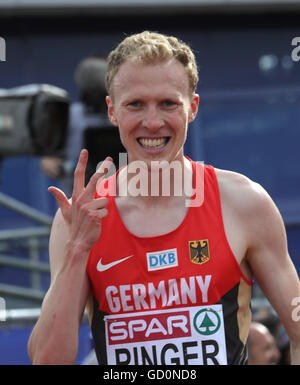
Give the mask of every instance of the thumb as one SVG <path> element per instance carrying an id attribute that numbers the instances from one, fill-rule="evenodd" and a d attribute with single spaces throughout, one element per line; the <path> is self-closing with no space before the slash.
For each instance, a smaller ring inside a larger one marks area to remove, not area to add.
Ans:
<path id="1" fill-rule="evenodd" d="M 62 214 L 65 219 L 67 219 L 67 212 L 70 206 L 70 203 L 66 196 L 64 192 L 58 188 L 53 186 L 50 186 L 48 189 L 49 192 L 53 195 L 57 202 L 57 203 L 61 210 Z"/>

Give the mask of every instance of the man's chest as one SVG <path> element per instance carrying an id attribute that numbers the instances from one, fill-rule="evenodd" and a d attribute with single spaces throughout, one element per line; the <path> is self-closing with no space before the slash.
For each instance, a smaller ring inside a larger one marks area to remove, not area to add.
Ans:
<path id="1" fill-rule="evenodd" d="M 187 208 L 183 205 L 170 204 L 150 205 L 146 208 L 135 206 L 126 206 L 121 204 L 117 207 L 122 220 L 127 229 L 133 234 L 140 237 L 151 237 L 169 233 L 178 228 L 184 220 L 187 213 Z"/>
<path id="2" fill-rule="evenodd" d="M 170 202 L 165 201 L 164 204 L 147 205 L 147 208 L 129 204 L 123 200 L 116 201 L 119 213 L 123 223 L 131 233 L 139 237 L 154 237 L 169 233 L 177 229 L 183 223 L 188 212 L 188 207 L 178 199 L 178 201 L 174 200 Z M 251 273 L 245 261 L 247 250 L 247 235 L 244 230 L 244 226 L 239 222 L 239 218 L 230 205 L 226 204 L 226 200 L 221 199 L 222 213 L 222 220 L 227 241 L 238 263 L 241 267 L 244 274 L 251 280 Z M 199 227 L 207 226 L 210 227 L 209 218 L 199 218 Z"/>

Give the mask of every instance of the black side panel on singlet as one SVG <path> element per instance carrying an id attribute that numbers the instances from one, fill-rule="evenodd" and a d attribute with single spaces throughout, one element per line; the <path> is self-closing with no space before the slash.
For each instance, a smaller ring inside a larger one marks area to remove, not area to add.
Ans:
<path id="1" fill-rule="evenodd" d="M 104 316 L 108 314 L 99 310 L 99 305 L 96 298 L 93 296 L 93 314 L 91 328 L 93 338 L 94 342 L 96 356 L 99 364 L 102 365 L 106 365 L 107 363 L 106 345 L 105 336 L 105 327 Z"/>
<path id="2" fill-rule="evenodd" d="M 246 346 L 240 340 L 240 334 L 237 315 L 239 308 L 238 297 L 240 282 L 227 293 L 222 297 L 219 303 L 223 305 L 224 318 L 228 321 L 225 324 L 226 345 L 228 365 L 247 365 L 248 361 L 248 351 Z M 238 345 L 236 342 L 240 341 Z"/>

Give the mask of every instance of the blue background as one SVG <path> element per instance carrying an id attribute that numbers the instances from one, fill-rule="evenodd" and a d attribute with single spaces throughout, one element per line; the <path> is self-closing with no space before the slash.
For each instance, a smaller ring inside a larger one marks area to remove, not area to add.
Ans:
<path id="1" fill-rule="evenodd" d="M 242 173 L 264 186 L 279 207 L 286 226 L 290 253 L 299 274 L 300 271 L 300 194 L 300 63 L 290 63 L 292 37 L 300 36 L 299 19 L 298 14 L 223 15 L 138 16 L 74 17 L 31 17 L 6 18 L 0 19 L 0 35 L 6 39 L 6 62 L 0 62 L 0 88 L 7 88 L 34 83 L 48 83 L 67 90 L 72 101 L 78 100 L 78 93 L 73 78 L 75 67 L 80 60 L 93 53 L 99 53 L 105 56 L 127 34 L 148 29 L 176 35 L 191 45 L 195 52 L 199 67 L 199 78 L 200 109 L 196 120 L 190 127 L 185 148 L 186 154 L 195 160 L 202 160 L 217 167 Z M 17 157 L 4 159 L 0 174 L 0 191 L 53 216 L 56 210 L 54 199 L 47 191 L 48 185 L 58 183 L 46 177 L 40 170 L 38 157 Z M 0 363 L 29 363 L 26 348 L 30 328 L 0 329 Z M 0 230 L 33 225 L 30 221 L 0 206 Z M 0 282 L 29 286 L 29 274 L 0 266 Z M 78 363 L 86 353 L 88 341 L 88 328 L 84 325 L 81 334 Z M 274 66 L 267 71 L 262 70 L 259 64 L 263 55 L 271 55 L 276 58 Z M 43 279 L 44 290 L 48 288 L 50 278 L 46 275 Z M 49 260 L 46 250 L 40 258 L 45 261 Z M 16 244 L 16 254 L 20 254 Z"/>

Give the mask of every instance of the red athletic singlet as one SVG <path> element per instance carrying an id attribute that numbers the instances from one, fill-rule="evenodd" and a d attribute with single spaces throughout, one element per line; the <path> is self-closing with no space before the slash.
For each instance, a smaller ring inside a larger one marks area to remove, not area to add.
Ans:
<path id="1" fill-rule="evenodd" d="M 87 268 L 94 298 L 94 306 L 91 326 L 98 360 L 100 364 L 169 365 L 243 364 L 247 362 L 247 350 L 245 346 L 251 319 L 250 301 L 252 283 L 243 275 L 227 241 L 224 229 L 217 178 L 213 167 L 192 162 L 194 176 L 196 167 L 204 167 L 204 201 L 200 207 L 189 207 L 186 216 L 178 228 L 164 235 L 152 237 L 138 237 L 127 230 L 120 217 L 113 196 L 108 196 L 108 215 L 102 222 L 102 230 L 100 238 L 90 253 Z M 108 179 L 115 184 L 116 174 Z"/>

